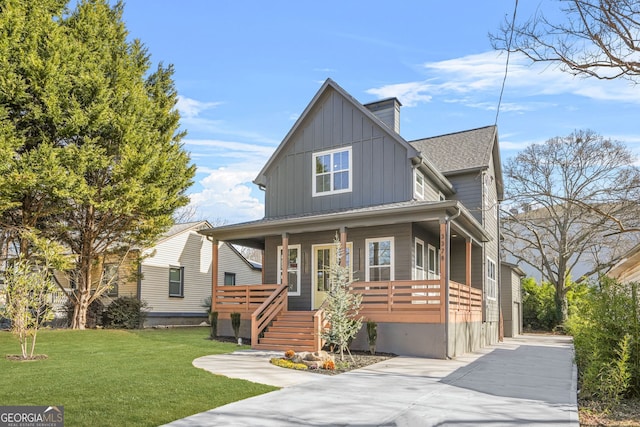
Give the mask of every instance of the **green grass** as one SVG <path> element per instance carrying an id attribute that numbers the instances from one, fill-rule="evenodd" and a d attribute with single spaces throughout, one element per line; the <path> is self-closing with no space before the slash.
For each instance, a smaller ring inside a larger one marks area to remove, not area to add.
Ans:
<path id="1" fill-rule="evenodd" d="M 237 349 L 237 345 L 208 340 L 208 328 L 182 328 L 126 331 L 118 330 L 44 330 L 39 332 L 36 353 L 48 355 L 48 359 L 36 361 L 12 361 L 5 358 L 6 354 L 18 354 L 20 349 L 17 339 L 8 332 L 0 331 L 0 405 L 64 405 L 65 426 L 155 426 L 239 400 L 274 390 L 274 387 L 215 375 L 192 366 L 193 359 L 204 355 L 227 353 Z"/>

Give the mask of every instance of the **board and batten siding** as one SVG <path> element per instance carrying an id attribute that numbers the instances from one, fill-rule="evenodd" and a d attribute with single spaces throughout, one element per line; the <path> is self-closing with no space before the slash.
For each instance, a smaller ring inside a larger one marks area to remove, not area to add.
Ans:
<path id="1" fill-rule="evenodd" d="M 211 265 L 212 255 L 211 244 L 205 237 L 193 230 L 175 235 L 163 241 L 147 252 L 150 256 L 143 260 L 141 268 L 142 275 L 141 284 L 141 299 L 147 303 L 149 312 L 172 313 L 205 313 L 206 309 L 202 306 L 205 299 L 211 296 Z M 169 297 L 169 267 L 184 267 L 184 297 Z"/>
<path id="2" fill-rule="evenodd" d="M 262 280 L 262 275 L 261 270 L 252 269 L 241 257 L 226 244 L 220 242 L 218 257 L 219 261 L 218 276 L 218 284 L 223 286 L 225 273 L 235 273 L 236 285 L 252 285 L 261 284 Z"/>
<path id="3" fill-rule="evenodd" d="M 374 121 L 364 114 L 350 101 L 334 90 L 329 90 L 319 100 L 288 140 L 286 145 L 265 173 L 266 182 L 265 213 L 266 218 L 311 213 L 319 213 L 410 200 L 413 196 L 413 172 L 407 149 L 393 138 L 384 124 Z M 352 151 L 352 188 L 350 192 L 312 197 L 313 167 L 313 154 L 324 151 L 350 147 Z"/>

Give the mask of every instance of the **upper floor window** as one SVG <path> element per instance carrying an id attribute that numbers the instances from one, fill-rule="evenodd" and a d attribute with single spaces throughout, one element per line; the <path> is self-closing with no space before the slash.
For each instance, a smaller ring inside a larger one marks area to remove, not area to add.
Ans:
<path id="1" fill-rule="evenodd" d="M 487 277 L 486 294 L 487 298 L 492 300 L 496 299 L 497 295 L 497 281 L 496 268 L 496 264 L 492 259 L 487 258 Z"/>
<path id="2" fill-rule="evenodd" d="M 416 198 L 420 200 L 424 200 L 425 196 L 425 178 L 424 174 L 420 171 L 416 169 L 415 171 L 414 190 L 414 194 Z"/>
<path id="3" fill-rule="evenodd" d="M 313 196 L 319 196 L 347 192 L 351 191 L 351 172 L 352 168 L 351 157 L 351 148 L 326 151 L 313 154 Z"/>

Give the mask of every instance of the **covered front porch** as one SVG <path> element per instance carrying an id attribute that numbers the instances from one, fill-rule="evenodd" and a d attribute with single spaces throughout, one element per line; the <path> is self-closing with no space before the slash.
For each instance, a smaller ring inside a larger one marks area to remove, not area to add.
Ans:
<path id="1" fill-rule="evenodd" d="M 472 273 L 473 254 L 485 237 L 481 228 L 455 201 L 408 206 L 403 209 L 353 214 L 352 212 L 314 218 L 259 221 L 203 231 L 213 241 L 212 278 L 212 310 L 218 312 L 219 319 L 226 323 L 234 311 L 240 313 L 244 329 L 244 337 L 250 337 L 252 348 L 275 350 L 293 348 L 297 350 L 318 350 L 324 346 L 319 334 L 326 325 L 321 295 L 323 273 L 319 254 L 338 236 L 340 251 L 350 255 L 341 259 L 341 263 L 348 264 L 356 277 L 350 288 L 363 296 L 360 314 L 364 319 L 387 325 L 396 325 L 393 335 L 410 334 L 409 330 L 425 325 L 424 330 L 437 331 L 439 346 L 446 348 L 448 325 L 464 322 L 482 322 L 483 299 L 482 284 Z M 226 241 L 263 250 L 263 283 L 231 286 L 220 285 L 219 277 L 218 241 Z M 392 254 L 384 254 L 392 260 L 387 269 L 381 260 L 373 260 L 368 248 L 378 245 L 381 240 L 392 243 L 386 247 Z M 435 249 L 429 256 L 437 266 L 427 268 L 427 261 L 420 261 L 428 246 Z M 425 251 L 418 257 L 418 247 Z"/>

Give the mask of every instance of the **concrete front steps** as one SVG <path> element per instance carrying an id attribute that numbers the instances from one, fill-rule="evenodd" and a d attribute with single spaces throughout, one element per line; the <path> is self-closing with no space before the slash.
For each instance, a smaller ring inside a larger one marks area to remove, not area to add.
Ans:
<path id="1" fill-rule="evenodd" d="M 290 349 L 296 352 L 305 351 L 316 351 L 316 339 L 314 329 L 314 311 L 286 311 L 277 316 L 271 325 L 265 330 L 263 338 L 260 338 L 258 343 L 251 346 L 257 349 L 286 351 Z"/>

